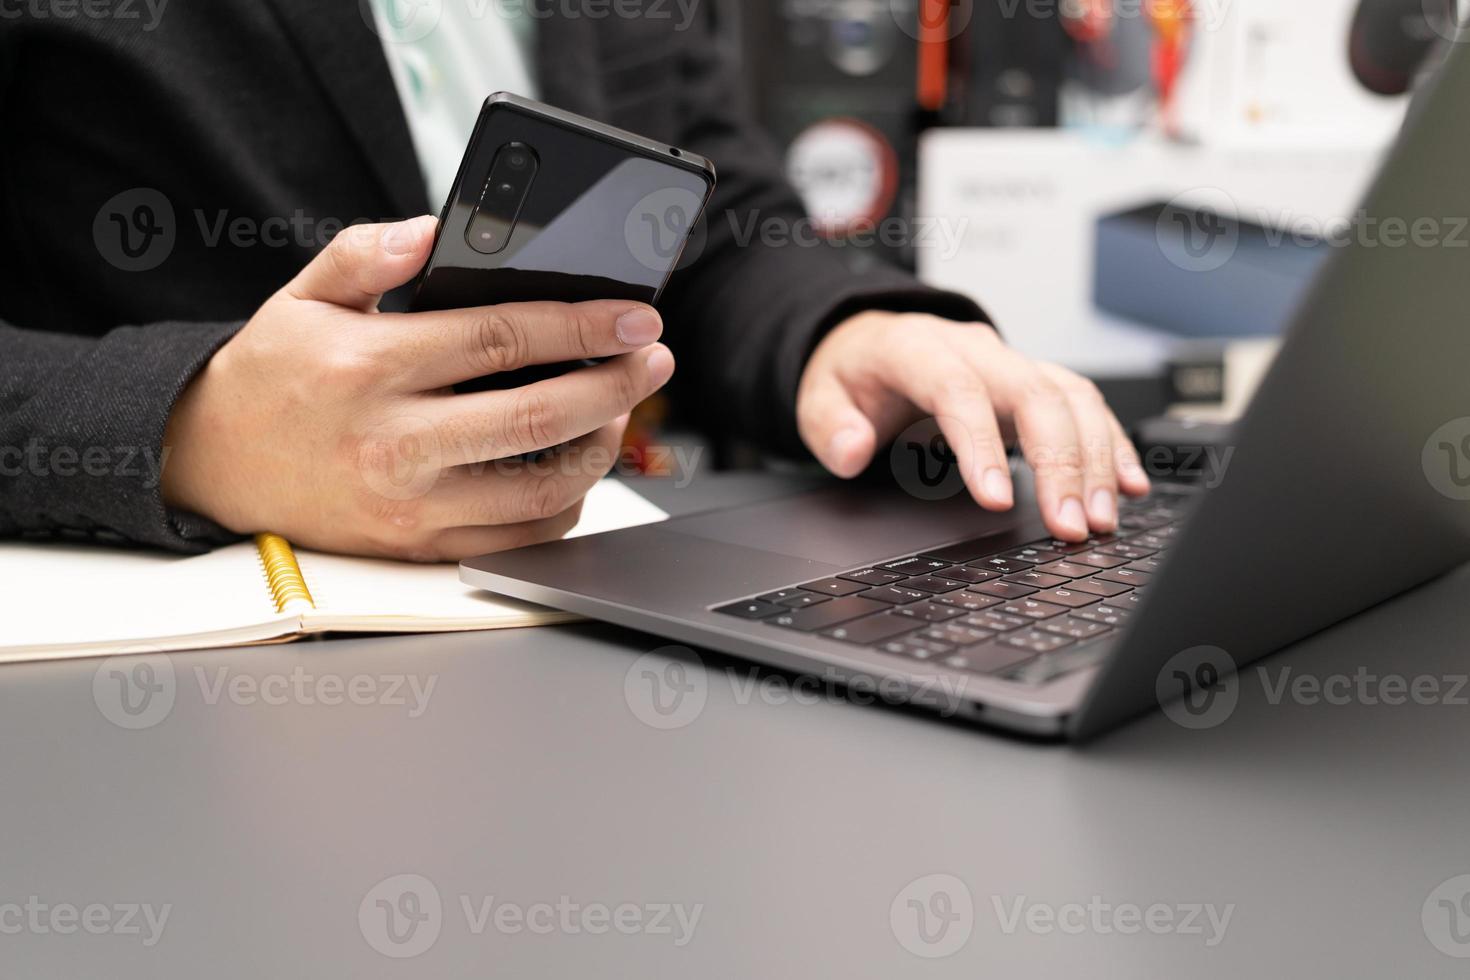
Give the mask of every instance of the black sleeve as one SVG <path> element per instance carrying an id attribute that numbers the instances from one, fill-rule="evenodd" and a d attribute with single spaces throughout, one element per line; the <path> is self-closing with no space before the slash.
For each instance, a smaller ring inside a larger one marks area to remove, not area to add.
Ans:
<path id="1" fill-rule="evenodd" d="M 0 323 L 0 532 L 0 537 L 27 534 L 63 534 L 156 546 L 181 551 L 202 551 L 235 538 L 223 529 L 197 516 L 169 510 L 162 501 L 160 481 L 170 451 L 163 445 L 166 422 L 176 399 L 190 380 L 241 325 L 168 323 L 118 328 L 98 338 L 23 330 Z"/>
<path id="2" fill-rule="evenodd" d="M 776 452 L 805 456 L 795 425 L 796 391 L 807 359 L 825 332 L 848 316 L 869 309 L 930 313 L 959 321 L 986 321 L 985 313 L 965 296 L 928 289 L 897 268 L 879 264 L 857 278 L 831 249 L 749 233 L 762 222 L 779 221 L 789 228 L 806 215 L 799 197 L 785 179 L 777 153 L 743 110 L 735 60 L 719 45 L 707 20 L 692 28 L 683 52 L 679 117 L 683 144 L 716 162 L 719 183 L 707 213 L 702 250 L 694 263 L 674 276 L 663 304 L 677 352 L 685 357 L 674 388 L 680 407 L 693 408 L 701 425 L 717 434 L 736 436 Z"/>

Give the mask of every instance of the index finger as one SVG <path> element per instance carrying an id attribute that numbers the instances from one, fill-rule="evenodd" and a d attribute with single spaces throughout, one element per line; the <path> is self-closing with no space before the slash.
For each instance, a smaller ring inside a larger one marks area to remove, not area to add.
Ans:
<path id="1" fill-rule="evenodd" d="M 551 302 L 503 304 L 466 309 L 382 316 L 379 320 L 384 329 L 378 343 L 395 349 L 400 385 L 407 390 L 423 392 L 529 366 L 615 356 L 648 346 L 662 335 L 662 319 L 653 307 L 629 301 L 604 300 L 572 304 Z"/>

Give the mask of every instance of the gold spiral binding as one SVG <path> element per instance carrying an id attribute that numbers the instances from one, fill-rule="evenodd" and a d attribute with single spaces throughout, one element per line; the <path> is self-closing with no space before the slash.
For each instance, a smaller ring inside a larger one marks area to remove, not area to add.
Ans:
<path id="1" fill-rule="evenodd" d="M 263 571 L 278 612 L 286 612 L 290 603 L 297 601 L 303 601 L 314 609 L 315 605 L 290 543 L 278 535 L 267 533 L 255 535 L 255 542 Z"/>

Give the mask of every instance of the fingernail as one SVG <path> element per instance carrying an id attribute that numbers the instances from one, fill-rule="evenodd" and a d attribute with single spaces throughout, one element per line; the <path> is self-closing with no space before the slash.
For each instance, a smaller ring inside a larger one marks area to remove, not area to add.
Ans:
<path id="1" fill-rule="evenodd" d="M 1059 510 L 1058 519 L 1060 524 L 1069 531 L 1085 536 L 1088 532 L 1087 519 L 1080 499 L 1073 497 L 1068 497 L 1063 502 Z"/>
<path id="2" fill-rule="evenodd" d="M 1091 496 L 1091 517 L 1094 522 L 1110 530 L 1117 526 L 1117 506 L 1114 494 L 1106 489 L 1098 488 Z"/>
<path id="3" fill-rule="evenodd" d="M 385 252 L 395 255 L 406 254 L 414 250 L 418 243 L 421 234 L 420 229 L 425 219 L 421 217 L 406 221 L 395 223 L 386 228 L 380 238 L 380 244 Z"/>
<path id="4" fill-rule="evenodd" d="M 630 347 L 642 347 L 652 343 L 658 339 L 662 331 L 662 321 L 658 314 L 651 309 L 639 307 L 625 313 L 616 320 L 616 334 L 620 342 Z"/>
<path id="5" fill-rule="evenodd" d="M 667 347 L 660 345 L 656 345 L 647 353 L 645 362 L 650 382 L 656 387 L 662 387 L 671 377 L 674 372 L 675 364 L 673 356 Z"/>
<path id="6" fill-rule="evenodd" d="M 982 486 L 986 496 L 995 504 L 1003 506 L 1010 506 L 1012 502 L 1011 488 L 1007 473 L 999 468 L 991 468 L 985 473 Z"/>

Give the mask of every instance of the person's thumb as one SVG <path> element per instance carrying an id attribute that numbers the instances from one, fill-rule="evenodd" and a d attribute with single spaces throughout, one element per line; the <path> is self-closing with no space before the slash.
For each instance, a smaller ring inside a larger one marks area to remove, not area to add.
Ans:
<path id="1" fill-rule="evenodd" d="M 422 216 L 405 221 L 388 224 L 368 224 L 348 226 L 287 285 L 286 292 L 296 299 L 317 301 L 365 311 L 374 309 L 382 295 L 410 281 L 426 263 L 438 220 L 432 216 Z"/>

